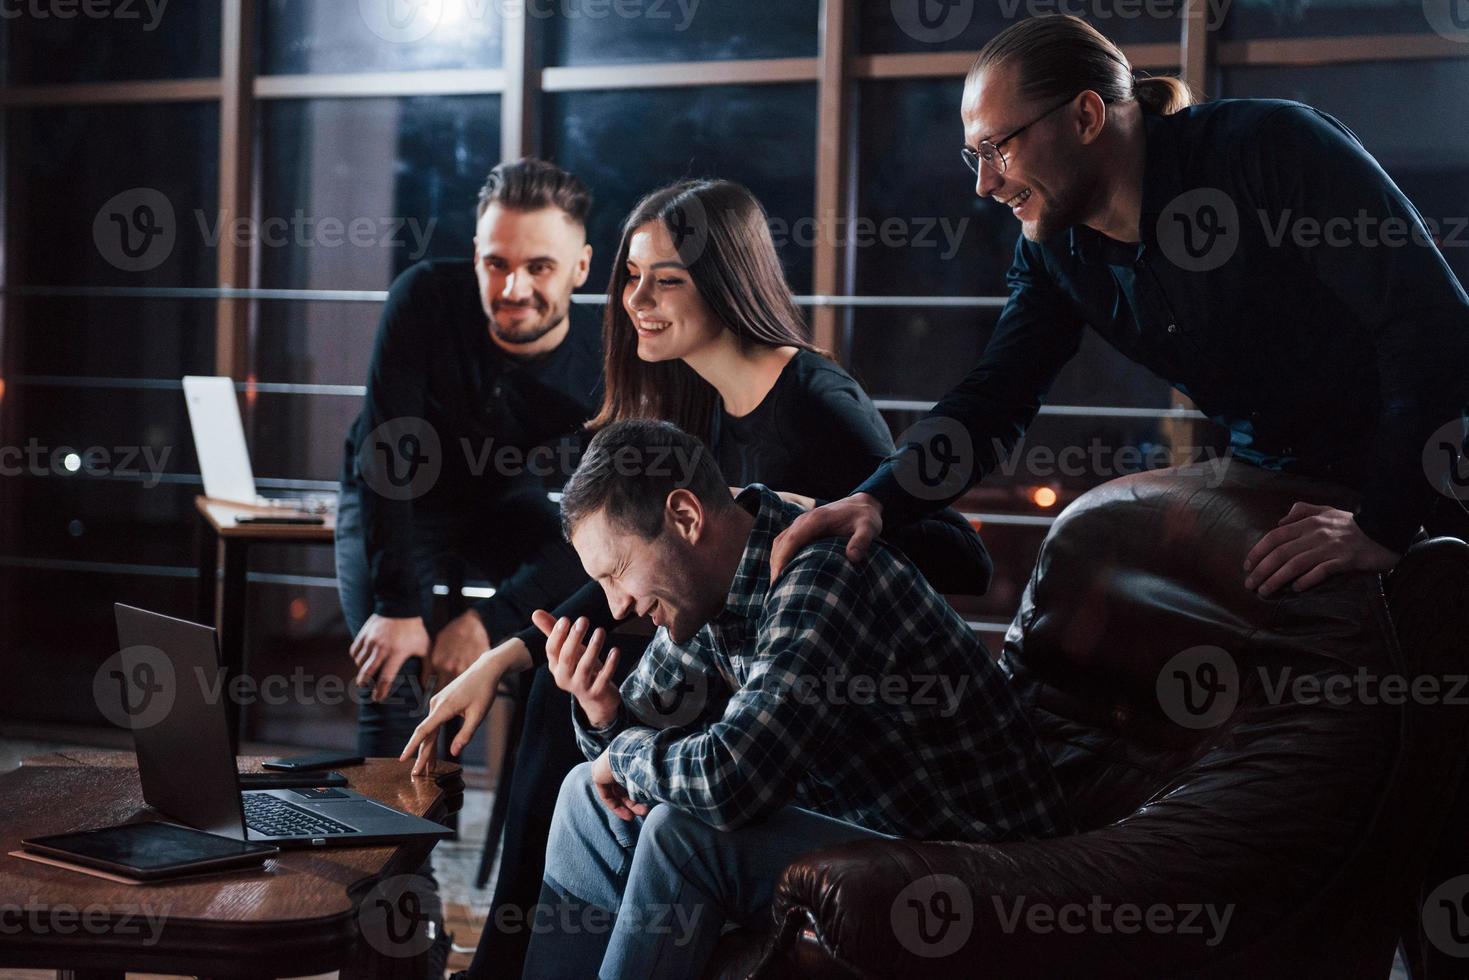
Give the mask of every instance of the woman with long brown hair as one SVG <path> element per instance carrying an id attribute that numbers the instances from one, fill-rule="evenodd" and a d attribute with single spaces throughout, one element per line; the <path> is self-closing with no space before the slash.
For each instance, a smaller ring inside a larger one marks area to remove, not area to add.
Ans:
<path id="1" fill-rule="evenodd" d="M 645 197 L 626 220 L 613 267 L 604 322 L 605 397 L 592 429 L 626 418 L 660 418 L 704 439 L 732 488 L 758 482 L 806 504 L 841 497 L 895 448 L 889 430 L 870 399 L 850 375 L 812 344 L 783 274 L 764 210 L 748 189 L 728 181 L 706 180 L 675 183 Z M 531 908 L 540 894 L 545 843 L 560 783 L 580 758 L 566 702 L 547 670 L 535 672 L 515 772 L 500 874 L 485 933 L 470 976 L 517 975 L 529 933 L 498 930 L 500 908 Z M 575 620 L 579 636 L 616 625 L 600 586 L 591 581 L 552 614 L 537 610 L 535 626 L 490 652 L 431 702 L 431 711 L 403 755 L 450 717 L 466 719 L 453 748 L 457 753 L 486 714 L 503 673 L 544 664 L 545 635 L 562 616 Z M 952 509 L 910 526 L 889 541 L 906 553 L 939 591 L 983 592 L 992 566 L 976 532 Z M 621 673 L 631 668 L 641 647 L 635 638 L 619 637 Z"/>

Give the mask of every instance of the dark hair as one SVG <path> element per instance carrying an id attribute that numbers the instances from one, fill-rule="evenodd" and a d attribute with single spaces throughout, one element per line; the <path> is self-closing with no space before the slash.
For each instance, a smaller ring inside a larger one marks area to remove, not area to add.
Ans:
<path id="1" fill-rule="evenodd" d="M 588 516 L 605 508 L 609 522 L 653 540 L 663 531 L 666 498 L 675 489 L 688 489 L 709 509 L 718 511 L 734 503 L 721 470 L 703 443 L 671 423 L 652 419 L 634 419 L 615 422 L 601 429 L 589 442 L 576 470 L 564 488 L 560 506 L 563 530 L 569 540 L 573 528 Z"/>
<path id="2" fill-rule="evenodd" d="M 491 170 L 478 196 L 477 219 L 482 218 L 489 206 L 496 202 L 509 211 L 535 211 L 550 207 L 559 208 L 573 222 L 584 228 L 592 202 L 591 192 L 580 179 L 550 162 L 533 158 L 524 158 L 517 161 L 502 163 Z"/>
<path id="3" fill-rule="evenodd" d="M 652 192 L 639 202 L 624 223 L 608 289 L 603 335 L 605 387 L 602 409 L 589 424 L 593 429 L 627 418 L 660 418 L 672 421 L 684 429 L 707 439 L 718 400 L 717 391 L 682 360 L 646 364 L 637 357 L 637 334 L 623 305 L 630 241 L 637 228 L 656 220 L 667 228 L 699 294 L 716 318 L 738 337 L 742 348 L 791 346 L 826 355 L 809 340 L 809 330 L 794 301 L 775 248 L 764 209 L 747 188 L 726 180 L 681 181 Z"/>
<path id="4" fill-rule="evenodd" d="M 1146 113 L 1168 115 L 1194 104 L 1194 94 L 1182 80 L 1167 76 L 1135 78 L 1133 68 L 1120 48 L 1080 18 L 1068 15 L 1045 15 L 1018 22 L 991 39 L 980 52 L 967 76 L 966 86 L 987 69 L 1016 61 L 1019 72 L 1018 84 L 1022 97 L 1039 102 L 1066 98 L 1088 90 L 1096 92 L 1106 103 L 1125 103 L 1136 100 Z"/>

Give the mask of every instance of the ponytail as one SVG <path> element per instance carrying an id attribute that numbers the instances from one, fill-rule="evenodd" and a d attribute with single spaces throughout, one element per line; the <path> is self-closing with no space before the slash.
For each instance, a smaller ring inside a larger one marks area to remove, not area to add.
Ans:
<path id="1" fill-rule="evenodd" d="M 1180 79 L 1170 76 L 1141 77 L 1134 82 L 1134 97 L 1145 113 L 1157 115 L 1171 115 L 1195 103 L 1196 99 L 1191 89 Z"/>
<path id="2" fill-rule="evenodd" d="M 966 86 L 987 69 L 1015 60 L 1018 67 L 1018 83 L 1022 97 L 1039 102 L 1068 98 L 1087 90 L 1094 91 L 1109 105 L 1136 101 L 1147 114 L 1170 115 L 1194 103 L 1193 92 L 1179 79 L 1167 76 L 1135 78 L 1133 68 L 1119 48 L 1085 21 L 1071 15 L 1047 15 L 1020 21 L 1000 33 L 984 46 L 969 72 Z"/>

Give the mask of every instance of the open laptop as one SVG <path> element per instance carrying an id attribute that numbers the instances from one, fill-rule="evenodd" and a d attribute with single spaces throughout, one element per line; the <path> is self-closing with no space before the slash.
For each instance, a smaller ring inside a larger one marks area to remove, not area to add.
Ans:
<path id="1" fill-rule="evenodd" d="M 193 438 L 206 496 L 213 499 L 233 503 L 317 512 L 330 504 L 328 500 L 301 495 L 263 496 L 258 493 L 239 408 L 234 382 L 229 377 L 185 376 L 182 381 Z"/>
<path id="2" fill-rule="evenodd" d="M 125 692 L 145 802 L 173 820 L 214 834 L 286 847 L 396 843 L 409 838 L 447 839 L 454 832 L 440 824 L 399 811 L 348 789 L 332 787 L 241 791 L 230 742 L 215 629 L 117 603 L 115 609 L 124 680 L 119 695 Z M 153 697 L 167 698 L 171 692 L 173 702 L 163 712 L 149 706 Z"/>

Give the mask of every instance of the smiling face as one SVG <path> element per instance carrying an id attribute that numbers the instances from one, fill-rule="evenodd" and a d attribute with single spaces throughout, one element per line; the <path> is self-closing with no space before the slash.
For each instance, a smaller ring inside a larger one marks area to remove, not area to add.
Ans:
<path id="1" fill-rule="evenodd" d="M 669 494 L 663 530 L 651 540 L 608 519 L 605 508 L 590 514 L 576 524 L 571 533 L 571 542 L 588 574 L 603 587 L 613 614 L 620 619 L 628 615 L 649 616 L 656 625 L 666 627 L 675 643 L 685 643 L 719 611 L 726 597 L 729 583 L 718 586 L 700 543 L 705 540 L 706 516 L 697 496 L 682 488 Z"/>
<path id="2" fill-rule="evenodd" d="M 1032 241 L 1043 240 L 1084 220 L 1098 185 L 1086 140 L 1078 136 L 1074 105 L 1065 106 L 1045 116 L 999 148 L 1007 163 L 1004 174 L 982 162 L 975 192 L 1009 207 L 1022 224 L 1022 233 Z M 966 85 L 961 107 L 965 144 L 975 150 L 983 139 L 998 142 L 1038 117 L 1060 100 L 1038 103 L 1020 96 L 1017 72 L 1003 64 L 988 68 Z"/>
<path id="3" fill-rule="evenodd" d="M 475 268 L 482 302 L 494 342 L 509 352 L 531 356 L 552 349 L 563 339 L 572 292 L 586 281 L 592 250 L 585 240 L 585 230 L 558 208 L 550 207 L 532 211 L 511 210 L 492 202 L 478 222 L 475 238 Z"/>
<path id="4" fill-rule="evenodd" d="M 699 293 L 687 269 L 682 262 L 667 227 L 660 221 L 651 221 L 637 228 L 629 238 L 626 271 L 627 279 L 622 292 L 622 303 L 637 335 L 637 352 L 639 359 L 649 362 L 683 359 L 717 341 L 725 329 Z"/>

